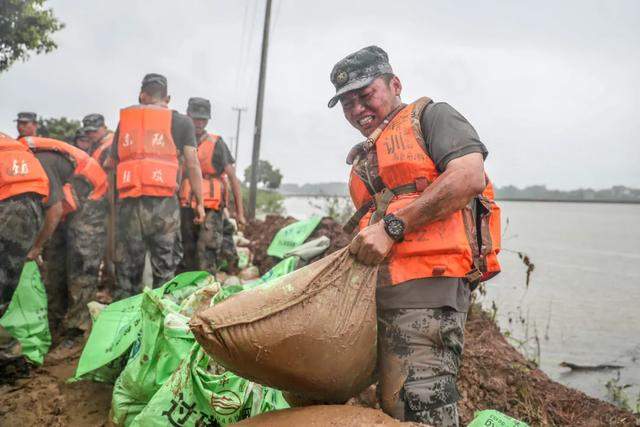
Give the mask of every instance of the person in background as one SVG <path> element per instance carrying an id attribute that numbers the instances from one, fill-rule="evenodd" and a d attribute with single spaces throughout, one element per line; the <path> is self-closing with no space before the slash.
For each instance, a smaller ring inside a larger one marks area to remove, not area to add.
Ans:
<path id="1" fill-rule="evenodd" d="M 49 196 L 49 180 L 43 167 L 29 149 L 6 134 L 0 132 L 0 219 L 0 269 L 0 318 L 9 304 L 17 287 L 22 269 L 27 259 L 27 255 L 34 243 L 42 226 L 44 217 L 43 200 Z M 0 363 L 20 357 L 21 353 L 20 343 L 0 326 Z"/>
<path id="2" fill-rule="evenodd" d="M 91 148 L 89 153 L 101 166 L 105 167 L 106 160 L 109 158 L 111 148 L 113 141 L 114 133 L 107 128 L 105 124 L 105 120 L 103 114 L 93 113 L 85 116 L 82 120 L 83 128 L 86 136 L 91 144 Z"/>
<path id="3" fill-rule="evenodd" d="M 456 382 L 464 340 L 464 327 L 472 290 L 480 280 L 486 280 L 499 272 L 497 256 L 500 246 L 499 210 L 493 201 L 492 187 L 485 174 L 484 165 L 487 150 L 470 124 L 462 115 L 446 103 L 436 103 L 425 97 L 409 104 L 401 102 L 402 85 L 389 63 L 387 53 L 377 46 L 369 46 L 347 56 L 336 64 L 329 76 L 337 92 L 328 103 L 329 108 L 340 102 L 346 120 L 367 139 L 352 148 L 347 157 L 347 164 L 352 165 L 349 183 L 351 197 L 357 211 L 345 227 L 347 231 L 360 230 L 349 246 L 351 254 L 364 264 L 379 265 L 376 297 L 378 312 L 378 391 L 381 408 L 396 419 L 442 426 L 457 426 L 459 422 L 457 403 L 459 397 Z"/>
<path id="4" fill-rule="evenodd" d="M 222 258 L 224 228 L 223 226 L 225 202 L 227 198 L 225 192 L 224 174 L 228 177 L 235 201 L 236 220 L 241 227 L 245 223 L 240 184 L 236 176 L 234 160 L 224 140 L 218 135 L 207 132 L 206 128 L 211 116 L 211 104 L 209 100 L 204 98 L 195 97 L 188 100 L 187 114 L 193 121 L 198 148 L 198 158 L 202 172 L 203 190 L 203 199 L 206 213 L 204 223 L 200 225 L 194 225 L 190 208 L 195 201 L 193 196 L 189 177 L 183 180 L 180 191 L 181 216 L 182 242 L 184 254 L 181 269 L 186 270 L 204 270 L 214 274 L 218 271 Z"/>
<path id="5" fill-rule="evenodd" d="M 70 346 L 90 328 L 90 319 L 86 304 L 94 298 L 98 283 L 98 274 L 105 243 L 105 228 L 107 175 L 98 163 L 82 150 L 59 140 L 34 136 L 26 136 L 18 140 L 32 151 L 43 167 L 49 179 L 50 188 L 49 197 L 43 202 L 47 212 L 44 225 L 27 257 L 37 261 L 43 252 L 45 268 L 44 281 L 49 303 L 49 318 L 54 337 L 60 336 L 67 339 Z"/>
<path id="6" fill-rule="evenodd" d="M 84 128 L 81 127 L 76 130 L 73 141 L 73 145 L 76 147 L 89 154 L 91 150 L 92 146 L 90 141 L 86 135 Z"/>
<path id="7" fill-rule="evenodd" d="M 36 136 L 38 128 L 37 118 L 37 114 L 33 112 L 19 112 L 16 120 L 17 124 L 18 138 L 25 136 Z"/>
<path id="8" fill-rule="evenodd" d="M 119 299 L 141 292 L 146 252 L 150 253 L 154 288 L 173 278 L 180 257 L 176 251 L 180 230 L 180 213 L 177 195 L 180 176 L 180 157 L 184 157 L 184 165 L 191 184 L 193 198 L 194 222 L 198 224 L 204 222 L 205 212 L 202 195 L 202 177 L 198 160 L 194 127 L 190 118 L 168 108 L 169 100 L 167 78 L 159 74 L 151 73 L 143 78 L 139 95 L 139 104 L 124 108 L 120 112 L 120 121 L 114 136 L 111 153 L 112 165 L 111 175 L 115 190 L 114 198 L 117 224 L 116 231 L 115 265 L 116 283 L 114 298 Z"/>

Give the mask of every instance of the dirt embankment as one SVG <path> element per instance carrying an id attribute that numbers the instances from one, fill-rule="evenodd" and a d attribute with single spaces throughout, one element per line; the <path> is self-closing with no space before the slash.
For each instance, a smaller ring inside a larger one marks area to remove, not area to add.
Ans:
<path id="1" fill-rule="evenodd" d="M 284 217 L 277 215 L 268 215 L 264 221 L 258 220 L 252 220 L 246 228 L 245 237 L 251 241 L 250 248 L 253 254 L 253 264 L 259 268 L 261 274 L 265 273 L 281 260 L 277 258 L 267 255 L 267 249 L 276 233 L 282 228 L 296 221 L 294 217 Z M 324 236 L 329 237 L 331 241 L 330 248 L 321 256 L 325 256 L 348 245 L 351 239 L 347 234 L 342 231 L 342 226 L 330 218 L 323 218 L 318 226 L 307 240 L 308 241 Z"/>
<path id="2" fill-rule="evenodd" d="M 508 343 L 495 324 L 477 306 L 470 313 L 466 327 L 465 348 L 459 381 L 462 399 L 459 403 L 462 425 L 466 425 L 472 418 L 474 410 L 496 409 L 535 426 L 543 425 L 574 426 L 639 426 L 640 422 L 630 413 L 552 381 L 522 356 Z M 61 353 L 57 351 L 48 356 L 43 367 L 33 370 L 29 378 L 18 380 L 14 385 L 0 385 L 0 426 L 102 426 L 106 424 L 111 398 L 111 386 L 86 382 L 66 384 L 66 379 L 73 375 L 81 348 L 77 347 Z M 245 236 L 251 240 L 255 257 L 254 262 L 263 273 L 278 261 L 266 255 L 266 249 L 277 230 L 295 219 L 271 216 L 264 221 L 252 221 Z M 327 236 L 332 239 L 331 252 L 348 244 L 350 238 L 342 232 L 340 226 L 330 219 L 324 219 L 312 237 Z"/>

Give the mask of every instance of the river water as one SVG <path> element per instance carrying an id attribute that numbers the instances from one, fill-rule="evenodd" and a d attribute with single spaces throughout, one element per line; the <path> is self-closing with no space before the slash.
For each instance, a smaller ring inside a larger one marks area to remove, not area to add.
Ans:
<path id="1" fill-rule="evenodd" d="M 501 329 L 508 333 L 510 341 L 529 358 L 538 360 L 542 370 L 555 380 L 598 398 L 609 400 L 606 383 L 619 377 L 616 385 L 633 385 L 623 390 L 631 403 L 637 402 L 640 392 L 640 264 L 640 205 L 536 202 L 502 202 L 503 250 L 500 257 L 503 272 L 485 285 L 488 293 L 480 298 L 483 306 L 491 311 L 495 307 L 496 318 Z M 288 214 L 300 218 L 323 213 L 317 198 L 288 197 L 284 203 Z M 591 371 L 573 371 L 559 366 L 562 361 L 585 365 L 612 364 L 624 366 L 621 370 Z M 527 269 L 516 252 L 525 253 L 535 266 L 528 288 L 525 283 Z"/>

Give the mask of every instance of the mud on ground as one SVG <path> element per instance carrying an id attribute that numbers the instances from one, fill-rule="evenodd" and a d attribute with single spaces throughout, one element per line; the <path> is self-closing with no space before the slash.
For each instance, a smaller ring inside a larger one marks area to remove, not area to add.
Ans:
<path id="1" fill-rule="evenodd" d="M 486 313 L 475 305 L 471 310 L 466 326 L 464 357 L 458 382 L 462 398 L 459 403 L 462 425 L 466 425 L 472 418 L 475 410 L 495 409 L 535 426 L 543 425 L 572 426 L 640 426 L 640 421 L 630 413 L 608 403 L 587 396 L 583 393 L 554 382 L 512 347 Z M 32 370 L 29 378 L 17 380 L 16 384 L 0 386 L 0 426 L 107 426 L 107 417 L 111 400 L 111 386 L 87 382 L 68 384 L 64 383 L 74 372 L 81 348 L 77 346 L 65 351 L 54 351 L 47 358 L 43 367 Z M 252 221 L 245 236 L 252 241 L 251 246 L 256 255 L 255 262 L 263 273 L 278 261 L 266 256 L 266 250 L 276 231 L 295 219 L 272 216 L 263 221 Z M 312 237 L 326 235 L 332 239 L 331 252 L 348 244 L 350 238 L 342 232 L 340 226 L 330 219 L 324 219 Z M 371 401 L 371 392 L 366 400 Z"/>
<path id="2" fill-rule="evenodd" d="M 32 368 L 29 378 L 19 379 L 12 384 L 0 384 L 0 426 L 19 426 L 88 427 L 105 425 L 111 401 L 112 386 L 90 382 L 80 382 L 68 384 L 65 381 L 73 375 L 82 349 L 82 343 L 70 349 L 52 352 L 48 355 L 42 368 Z"/>

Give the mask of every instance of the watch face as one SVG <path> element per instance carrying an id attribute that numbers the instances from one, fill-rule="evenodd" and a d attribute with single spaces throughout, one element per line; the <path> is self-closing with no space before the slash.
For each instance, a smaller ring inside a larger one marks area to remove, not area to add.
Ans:
<path id="1" fill-rule="evenodd" d="M 399 237 L 402 236 L 404 230 L 404 226 L 402 222 L 400 220 L 394 219 L 388 222 L 388 230 L 391 235 L 395 237 Z"/>

